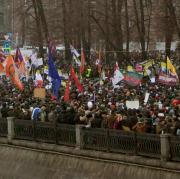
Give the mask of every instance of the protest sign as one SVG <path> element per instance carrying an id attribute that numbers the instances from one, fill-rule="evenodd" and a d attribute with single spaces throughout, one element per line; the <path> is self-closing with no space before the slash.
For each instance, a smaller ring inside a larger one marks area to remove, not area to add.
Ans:
<path id="1" fill-rule="evenodd" d="M 150 95 L 150 93 L 146 92 L 145 96 L 144 103 L 147 103 Z"/>
<path id="2" fill-rule="evenodd" d="M 139 109 L 139 100 L 134 100 L 136 101 L 126 101 L 126 105 L 127 109 Z"/>
<path id="3" fill-rule="evenodd" d="M 34 96 L 35 98 L 39 98 L 44 99 L 46 97 L 46 93 L 45 88 L 35 88 L 34 91 Z"/>

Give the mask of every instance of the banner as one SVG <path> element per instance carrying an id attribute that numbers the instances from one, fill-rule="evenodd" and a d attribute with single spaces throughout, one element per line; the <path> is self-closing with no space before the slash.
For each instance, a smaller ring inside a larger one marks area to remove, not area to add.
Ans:
<path id="1" fill-rule="evenodd" d="M 139 109 L 139 100 L 134 100 L 136 101 L 126 101 L 126 105 L 127 109 Z"/>
<path id="2" fill-rule="evenodd" d="M 158 79 L 159 83 L 166 84 L 164 85 L 174 86 L 178 84 L 179 80 L 177 78 L 169 76 L 165 74 L 160 74 Z"/>

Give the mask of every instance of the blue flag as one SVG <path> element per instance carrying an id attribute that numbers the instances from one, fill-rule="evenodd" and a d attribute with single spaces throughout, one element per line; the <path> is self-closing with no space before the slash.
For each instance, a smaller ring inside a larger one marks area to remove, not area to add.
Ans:
<path id="1" fill-rule="evenodd" d="M 58 98 L 58 92 L 61 85 L 61 77 L 60 77 L 56 68 L 53 61 L 51 54 L 49 54 L 48 63 L 49 68 L 48 73 L 48 74 L 52 79 L 52 88 L 53 96 L 57 98 L 56 99 Z"/>

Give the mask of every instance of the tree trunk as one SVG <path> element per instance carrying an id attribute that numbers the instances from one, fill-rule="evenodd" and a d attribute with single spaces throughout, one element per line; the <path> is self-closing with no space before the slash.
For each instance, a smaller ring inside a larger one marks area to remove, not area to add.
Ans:
<path id="1" fill-rule="evenodd" d="M 119 53 L 118 54 L 118 58 L 120 61 L 121 63 L 124 59 L 123 50 L 123 39 L 122 24 L 122 17 L 121 12 L 122 14 L 122 9 L 123 1 L 119 1 L 119 0 L 117 2 L 117 39 L 116 44 L 118 45 L 116 45 L 118 48 Z"/>
<path id="2" fill-rule="evenodd" d="M 139 0 L 140 2 L 140 7 L 141 21 L 141 41 L 142 55 L 143 59 L 146 60 L 146 56 L 145 41 L 145 31 L 144 16 L 144 11 L 143 0 Z"/>
<path id="3" fill-rule="evenodd" d="M 143 4 L 142 0 L 139 0 L 140 4 L 140 12 L 141 16 L 139 20 L 138 10 L 137 7 L 136 0 L 133 0 L 133 3 L 135 12 L 136 20 L 136 24 L 138 32 L 141 45 L 142 55 L 143 60 L 147 59 L 146 58 L 145 43 L 145 33 L 144 18 L 144 13 Z"/>
<path id="4" fill-rule="evenodd" d="M 106 30 L 105 35 L 106 33 L 105 38 L 105 63 L 108 63 L 109 61 L 109 52 L 108 54 L 109 48 L 109 39 L 108 41 L 109 37 L 109 20 L 108 5 L 108 0 L 105 0 L 105 32 Z"/>
<path id="5" fill-rule="evenodd" d="M 125 16 L 126 22 L 125 20 L 126 24 L 126 54 L 127 60 L 129 57 L 129 44 L 130 38 L 129 23 L 129 18 L 128 7 L 127 0 L 125 0 Z"/>
<path id="6" fill-rule="evenodd" d="M 148 22 L 147 37 L 147 44 L 146 51 L 150 50 L 149 49 L 150 36 L 151 22 L 152 8 L 152 4 L 151 0 L 149 0 L 145 3 L 147 3 L 146 6 L 147 6 L 148 16 L 149 17 Z"/>
<path id="7" fill-rule="evenodd" d="M 91 43 L 91 18 L 90 20 L 91 14 L 91 0 L 88 0 L 88 41 L 87 45 L 86 58 L 87 56 L 86 61 L 89 61 L 90 57 L 90 53 Z"/>
<path id="8" fill-rule="evenodd" d="M 67 24 L 67 20 L 66 17 L 67 19 L 66 7 L 65 0 L 62 0 L 62 6 L 63 12 L 62 10 L 63 15 L 63 19 L 64 31 L 64 37 L 65 51 L 65 59 L 67 62 L 71 62 L 72 58 L 70 50 L 70 46 L 68 38 Z"/>
<path id="9" fill-rule="evenodd" d="M 171 50 L 171 45 L 173 34 L 173 28 L 171 24 L 172 24 L 171 21 L 172 23 L 170 16 L 170 14 L 167 3 L 165 5 L 165 45 L 166 57 L 169 56 L 170 58 Z"/>
<path id="10" fill-rule="evenodd" d="M 171 16 L 171 20 L 172 20 L 177 32 L 178 37 L 180 40 L 180 29 L 178 24 L 176 15 L 174 5 L 173 7 L 173 3 L 172 0 L 166 0 L 166 4 L 168 9 Z"/>
<path id="11" fill-rule="evenodd" d="M 42 30 L 43 30 L 45 34 L 45 39 L 48 47 L 49 39 L 49 33 L 47 24 L 45 16 L 43 7 L 42 2 L 42 0 L 36 0 L 37 10 L 38 8 L 38 14 L 41 20 L 42 26 L 43 27 Z"/>
<path id="12" fill-rule="evenodd" d="M 43 40 L 42 31 L 42 27 L 40 19 L 38 13 L 37 7 L 36 0 L 32 0 L 33 8 L 34 8 L 35 16 L 36 23 L 37 33 L 38 40 L 39 44 L 38 42 L 40 56 L 43 57 Z"/>

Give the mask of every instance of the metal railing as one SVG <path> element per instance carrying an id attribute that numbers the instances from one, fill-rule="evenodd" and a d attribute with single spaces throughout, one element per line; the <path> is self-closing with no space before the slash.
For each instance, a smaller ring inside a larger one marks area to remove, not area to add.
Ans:
<path id="1" fill-rule="evenodd" d="M 113 152 L 120 153 L 126 153 L 139 155 L 144 156 L 159 158 L 161 157 L 161 150 L 160 137 L 159 135 L 147 134 L 139 134 L 132 132 L 128 132 L 115 130 L 101 129 L 95 129 L 88 128 L 90 129 L 84 129 L 82 130 L 83 142 L 83 148 L 96 150 Z"/>
<path id="2" fill-rule="evenodd" d="M 18 139 L 49 143 L 53 143 L 58 145 L 79 146 L 78 141 L 80 141 L 80 148 L 84 149 L 88 149 L 102 151 L 120 153 L 130 154 L 143 156 L 157 158 L 162 158 L 163 156 L 162 151 L 163 147 L 171 149 L 167 157 L 170 156 L 168 159 L 175 161 L 180 161 L 180 137 L 173 136 L 169 135 L 161 135 L 142 133 L 128 132 L 117 130 L 97 128 L 91 128 L 79 127 L 75 125 L 71 125 L 58 123 L 54 123 L 34 121 L 16 119 L 12 120 L 14 132 L 13 138 Z M 9 120 L 7 126 L 7 119 L 0 119 L 0 136 L 2 137 L 9 136 L 9 127 L 12 128 Z M 166 137 L 166 141 L 164 144 L 164 137 Z"/>
<path id="3" fill-rule="evenodd" d="M 108 130 L 104 129 L 95 128 L 97 129 L 92 128 L 84 129 L 86 128 L 82 129 L 81 133 L 82 137 L 83 148 L 86 149 L 91 149 L 95 150 L 108 151 Z"/>
<path id="4" fill-rule="evenodd" d="M 109 134 L 108 138 L 109 144 L 109 151 L 113 152 L 124 153 L 135 154 L 136 152 L 136 146 L 135 133 L 131 132 L 128 132 L 116 130 L 109 130 Z"/>
<path id="5" fill-rule="evenodd" d="M 176 161 L 180 161 L 180 137 L 171 136 L 169 142 L 170 140 L 170 146 L 171 160 Z"/>
<path id="6" fill-rule="evenodd" d="M 20 120 L 16 119 L 14 122 L 14 126 L 15 136 L 16 139 L 33 140 L 48 143 L 64 144 L 68 145 L 73 146 L 77 143 L 76 142 L 75 126 L 71 125 L 67 125 L 54 123 L 45 122 L 33 121 Z"/>
<path id="7" fill-rule="evenodd" d="M 76 134 L 75 125 L 61 124 L 57 124 L 57 144 L 69 145 L 73 145 L 73 147 L 76 143 Z"/>
<path id="8" fill-rule="evenodd" d="M 150 157 L 159 158 L 161 157 L 161 148 L 160 135 L 152 134 L 140 133 L 136 133 L 136 140 L 137 154 L 142 156 L 146 156 Z"/>
<path id="9" fill-rule="evenodd" d="M 34 134 L 35 134 L 33 121 L 25 120 L 15 120 L 14 122 L 14 126 L 15 138 L 18 139 L 33 140 L 34 138 Z"/>
<path id="10" fill-rule="evenodd" d="M 0 136 L 3 137 L 7 136 L 8 133 L 7 128 L 7 119 L 5 118 L 1 118 L 0 121 Z"/>

